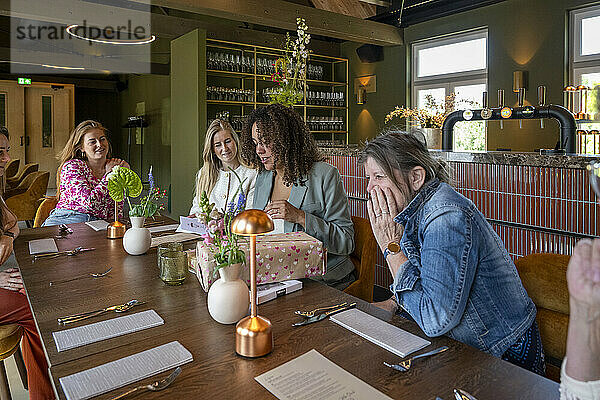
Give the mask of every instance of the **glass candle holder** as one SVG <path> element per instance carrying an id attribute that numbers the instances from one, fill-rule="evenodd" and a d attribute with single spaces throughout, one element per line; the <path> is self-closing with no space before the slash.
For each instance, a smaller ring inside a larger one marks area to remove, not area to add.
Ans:
<path id="1" fill-rule="evenodd" d="M 186 277 L 188 271 L 187 256 L 185 252 L 181 251 L 166 251 L 159 255 L 159 263 L 160 277 L 166 285 L 178 285 L 182 284 Z"/>

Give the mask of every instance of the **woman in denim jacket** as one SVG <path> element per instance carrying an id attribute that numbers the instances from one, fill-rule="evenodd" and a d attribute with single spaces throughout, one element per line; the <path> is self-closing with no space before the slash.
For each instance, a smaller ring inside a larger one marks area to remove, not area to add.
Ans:
<path id="1" fill-rule="evenodd" d="M 449 185 L 449 177 L 442 164 L 431 157 L 424 143 L 411 134 L 400 132 L 392 132 L 380 136 L 367 143 L 359 160 L 365 167 L 370 197 L 367 208 L 375 236 L 394 279 L 392 287 L 398 305 L 411 316 L 428 336 L 445 335 L 540 374 L 545 375 L 544 355 L 537 325 L 535 321 L 536 308 L 523 287 L 516 269 L 501 240 L 482 214 L 471 201 L 460 194 Z"/>

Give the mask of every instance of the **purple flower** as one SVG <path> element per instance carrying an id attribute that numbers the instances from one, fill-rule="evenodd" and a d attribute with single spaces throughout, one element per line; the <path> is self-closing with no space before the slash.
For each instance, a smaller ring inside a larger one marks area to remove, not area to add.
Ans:
<path id="1" fill-rule="evenodd" d="M 152 172 L 152 166 L 150 166 L 150 169 L 148 174 L 149 184 L 150 186 L 149 191 L 151 194 L 155 186 L 154 178 Z"/>
<path id="2" fill-rule="evenodd" d="M 243 194 L 245 193 L 240 193 L 238 197 L 238 200 L 236 208 L 236 214 L 244 210 L 245 209 L 246 201 L 246 196 Z"/>

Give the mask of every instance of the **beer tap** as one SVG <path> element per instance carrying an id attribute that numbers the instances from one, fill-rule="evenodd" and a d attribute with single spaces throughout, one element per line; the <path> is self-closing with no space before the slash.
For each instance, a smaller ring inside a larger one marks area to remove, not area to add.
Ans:
<path id="1" fill-rule="evenodd" d="M 538 86 L 538 106 L 541 107 L 545 106 L 546 100 L 546 87 L 542 85 Z M 544 124 L 544 120 L 542 117 L 540 120 L 540 125 L 541 129 L 545 128 Z"/>
<path id="2" fill-rule="evenodd" d="M 518 101 L 518 107 L 523 108 L 524 104 L 526 89 L 523 87 L 522 87 L 518 89 L 518 95 L 517 93 Z M 522 119 L 519 119 L 519 128 L 522 129 Z"/>
<path id="3" fill-rule="evenodd" d="M 504 107 L 504 90 L 502 89 L 498 89 L 498 108 L 503 109 Z M 500 123 L 500 129 L 502 129 L 504 128 L 503 121 L 501 118 Z"/>
<path id="4" fill-rule="evenodd" d="M 481 111 L 481 116 L 485 121 L 485 126 L 487 129 L 487 120 L 491 118 L 493 113 L 488 104 L 488 92 L 484 90 L 482 97 L 482 105 L 483 107 Z"/>

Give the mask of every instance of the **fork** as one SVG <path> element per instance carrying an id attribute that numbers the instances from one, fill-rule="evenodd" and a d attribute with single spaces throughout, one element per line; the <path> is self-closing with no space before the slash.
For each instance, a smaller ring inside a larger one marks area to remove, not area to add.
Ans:
<path id="1" fill-rule="evenodd" d="M 134 388 L 117 396 L 112 398 L 111 400 L 115 400 L 120 399 L 126 396 L 139 390 L 145 389 L 151 391 L 160 391 L 167 388 L 176 378 L 182 371 L 181 367 L 177 367 L 167 378 L 157 381 L 153 382 L 152 384 L 146 385 L 141 385 Z"/>
<path id="2" fill-rule="evenodd" d="M 412 361 L 417 359 L 441 353 L 449 349 L 449 346 L 443 346 L 434 350 L 421 354 L 412 357 L 397 364 L 390 364 L 384 361 L 384 365 L 399 371 L 404 372 L 408 371 L 411 367 Z"/>
<path id="3" fill-rule="evenodd" d="M 304 312 L 299 310 L 295 311 L 295 314 L 298 315 L 308 318 L 312 317 L 314 316 L 316 312 L 326 310 L 338 308 L 349 304 L 346 302 L 336 305 L 329 306 L 317 308 L 311 311 L 306 311 Z"/>
<path id="4" fill-rule="evenodd" d="M 73 277 L 66 279 L 61 280 L 53 281 L 49 283 L 49 286 L 51 286 L 58 283 L 63 283 L 72 281 L 88 277 L 97 278 L 106 276 L 112 270 L 112 266 L 109 269 L 103 272 L 99 273 L 94 273 L 84 274 Z"/>

